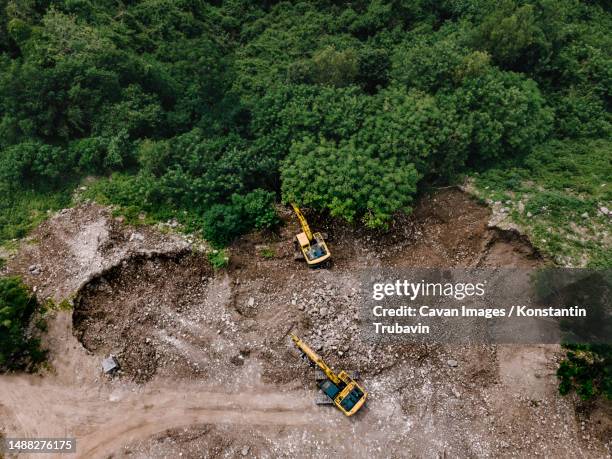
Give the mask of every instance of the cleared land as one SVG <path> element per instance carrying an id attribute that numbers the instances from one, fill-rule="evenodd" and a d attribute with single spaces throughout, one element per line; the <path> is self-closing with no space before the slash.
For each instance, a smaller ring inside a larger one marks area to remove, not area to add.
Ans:
<path id="1" fill-rule="evenodd" d="M 215 457 L 254 456 L 271 457 L 329 457 L 333 455 L 364 457 L 524 456 L 601 457 L 610 456 L 610 415 L 596 407 L 578 416 L 573 398 L 558 396 L 555 369 L 561 350 L 555 346 L 370 346 L 358 340 L 359 273 L 363 268 L 381 266 L 535 266 L 542 259 L 520 236 L 488 228 L 489 212 L 457 190 L 445 190 L 423 200 L 412 215 L 383 235 L 312 221 L 312 226 L 329 232 L 335 262 L 330 270 L 308 270 L 304 264 L 293 261 L 292 238 L 299 228 L 289 212 L 282 216 L 287 223 L 278 234 L 257 234 L 241 239 L 232 247 L 230 268 L 216 273 L 186 238 L 145 227 L 134 229 L 116 220 L 106 208 L 88 205 L 62 212 L 40 226 L 7 265 L 8 272 L 20 274 L 41 298 L 73 298 L 74 310 L 57 309 L 49 317 L 46 344 L 50 351 L 50 370 L 41 375 L 0 376 L 0 425 L 7 436 L 77 436 L 79 457 Z M 334 368 L 358 369 L 371 397 L 365 410 L 348 419 L 332 408 L 314 406 L 315 391 L 312 371 L 300 360 L 288 337 L 290 330 L 298 333 L 319 350 Z M 123 372 L 111 380 L 101 374 L 100 360 L 111 352 L 118 356 Z M 32 275 L 31 266 L 37 264 L 40 274 Z M 449 358 L 458 362 L 456 368 L 448 365 Z"/>

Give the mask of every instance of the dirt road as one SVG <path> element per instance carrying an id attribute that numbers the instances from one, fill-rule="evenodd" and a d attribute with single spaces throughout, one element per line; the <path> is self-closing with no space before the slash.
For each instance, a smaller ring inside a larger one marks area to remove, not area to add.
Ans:
<path id="1" fill-rule="evenodd" d="M 227 424 L 257 426 L 302 426 L 315 424 L 319 417 L 307 394 L 303 391 L 230 393 L 208 392 L 199 385 L 186 385 L 174 388 L 168 387 L 148 388 L 132 392 L 128 390 L 105 391 L 93 391 L 89 388 L 59 384 L 51 378 L 44 379 L 28 376 L 11 376 L 0 379 L 3 421 L 10 426 L 11 434 L 27 437 L 72 436 L 78 438 L 78 456 L 83 458 L 106 457 L 137 439 L 150 437 L 167 429 L 200 424 Z"/>

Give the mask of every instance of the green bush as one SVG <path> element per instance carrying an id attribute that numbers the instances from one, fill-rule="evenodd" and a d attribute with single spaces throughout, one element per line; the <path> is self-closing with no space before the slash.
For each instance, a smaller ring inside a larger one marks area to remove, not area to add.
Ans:
<path id="1" fill-rule="evenodd" d="M 612 345 L 566 345 L 567 353 L 566 358 L 561 361 L 557 374 L 560 381 L 559 391 L 563 396 L 574 390 L 584 400 L 589 400 L 599 396 L 612 400 Z"/>
<path id="2" fill-rule="evenodd" d="M 464 56 L 468 54 L 468 50 L 460 46 L 457 41 L 450 38 L 435 39 L 431 36 L 420 40 L 409 40 L 396 48 L 392 63 L 392 75 L 397 82 L 424 91 L 434 92 L 442 88 L 452 87 L 456 82 L 458 74 L 458 69 L 463 62 Z"/>
<path id="3" fill-rule="evenodd" d="M 237 205 L 242 208 L 242 212 L 244 217 L 248 223 L 249 228 L 254 228 L 258 230 L 273 228 L 279 224 L 280 220 L 274 208 L 274 202 L 275 198 L 274 194 L 260 189 L 258 189 L 244 196 L 235 196 L 233 202 Z"/>
<path id="4" fill-rule="evenodd" d="M 15 190 L 26 188 L 30 186 L 36 186 L 40 188 L 59 185 L 64 176 L 72 172 L 74 165 L 74 158 L 64 149 L 37 141 L 28 141 L 9 147 L 0 153 L 0 182 L 5 184 Z"/>
<path id="5" fill-rule="evenodd" d="M 23 369 L 40 362 L 44 359 L 45 353 L 40 350 L 39 340 L 26 337 L 26 330 L 37 305 L 35 298 L 22 283 L 20 279 L 15 277 L 2 277 L 0 281 L 0 369 Z"/>
<path id="6" fill-rule="evenodd" d="M 605 107 L 605 102 L 599 97 L 591 92 L 583 93 L 572 88 L 568 93 L 556 97 L 552 99 L 555 105 L 556 115 L 556 132 L 559 137 L 564 138 L 596 137 L 605 138 L 610 138 L 612 135 L 612 116 L 609 111 Z"/>
<path id="7" fill-rule="evenodd" d="M 553 112 L 547 105 L 536 83 L 516 73 L 500 71 L 493 68 L 483 74 L 465 78 L 460 87 L 450 96 L 460 117 L 472 125 L 471 146 L 471 161 L 476 165 L 490 164 L 494 160 L 514 157 L 527 153 L 533 148 L 547 139 L 553 128 Z"/>
<path id="8" fill-rule="evenodd" d="M 262 230 L 276 226 L 280 221 L 273 206 L 274 200 L 274 194 L 261 190 L 256 190 L 246 195 L 233 195 L 229 204 L 218 204 L 211 207 L 204 215 L 203 236 L 215 246 L 220 247 L 230 244 L 235 239 L 241 235 L 253 229 Z"/>
<path id="9" fill-rule="evenodd" d="M 227 205 L 219 204 L 212 206 L 204 215 L 203 236 L 215 246 L 220 247 L 228 245 L 236 238 L 246 232 L 248 228 L 246 220 L 244 218 L 243 210 L 240 205 L 232 203 Z"/>
<path id="10" fill-rule="evenodd" d="M 225 250 L 213 250 L 207 254 L 207 260 L 212 264 L 213 269 L 217 270 L 225 268 L 229 265 L 229 256 Z"/>

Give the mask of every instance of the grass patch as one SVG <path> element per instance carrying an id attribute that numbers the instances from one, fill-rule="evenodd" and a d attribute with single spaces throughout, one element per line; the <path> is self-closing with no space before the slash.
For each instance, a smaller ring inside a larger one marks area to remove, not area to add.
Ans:
<path id="1" fill-rule="evenodd" d="M 552 257 L 557 263 L 566 266 L 612 267 L 612 257 L 610 247 L 610 216 L 601 211 L 604 207 L 612 208 L 612 188 L 609 182 L 612 175 L 612 166 L 609 158 L 612 151 L 612 142 L 604 140 L 585 141 L 552 141 L 537 148 L 521 161 L 473 175 L 475 188 L 479 196 L 493 202 L 499 202 L 508 209 L 511 219 L 525 230 L 535 247 Z"/>
<path id="2" fill-rule="evenodd" d="M 57 303 L 53 299 L 49 299 L 41 306 L 41 310 L 43 310 L 43 316 L 48 310 L 61 311 L 71 311 L 73 308 L 73 304 L 69 299 L 65 298 L 61 302 Z"/>
<path id="3" fill-rule="evenodd" d="M 158 197 L 150 190 L 154 187 L 145 180 L 133 175 L 125 173 L 116 173 L 111 176 L 102 178 L 88 185 L 87 189 L 82 192 L 79 199 L 89 199 L 103 205 L 111 205 L 115 207 L 113 213 L 115 217 L 123 216 L 126 223 L 134 226 L 151 225 L 175 219 L 181 226 L 181 230 L 187 233 L 200 232 L 203 226 L 203 218 L 195 212 L 189 212 L 184 209 L 180 209 L 173 205 L 158 202 Z"/>
<path id="4" fill-rule="evenodd" d="M 229 264 L 229 256 L 226 250 L 211 250 L 207 255 L 208 260 L 212 266 L 214 270 L 218 270 L 226 268 Z"/>
<path id="5" fill-rule="evenodd" d="M 14 240 L 23 238 L 30 231 L 48 217 L 49 213 L 70 206 L 71 202 L 71 194 L 74 184 L 70 184 L 61 190 L 44 192 L 26 191 L 11 191 L 6 193 L 4 189 L 0 194 L 0 245 L 6 246 Z"/>
<path id="6" fill-rule="evenodd" d="M 275 258 L 276 254 L 275 250 L 269 247 L 265 247 L 260 250 L 260 254 L 263 258 L 267 259 L 271 259 Z"/>

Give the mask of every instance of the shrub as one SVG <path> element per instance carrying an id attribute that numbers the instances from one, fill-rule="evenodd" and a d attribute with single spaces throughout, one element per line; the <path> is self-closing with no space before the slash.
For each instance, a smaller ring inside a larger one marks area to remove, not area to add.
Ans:
<path id="1" fill-rule="evenodd" d="M 565 345 L 567 352 L 566 358 L 561 362 L 556 374 L 560 380 L 559 391 L 563 396 L 575 390 L 582 400 L 589 400 L 601 395 L 612 401 L 612 346 L 603 344 L 597 345 L 574 345 Z"/>
<path id="2" fill-rule="evenodd" d="M 491 68 L 488 72 L 472 78 L 465 78 L 461 86 L 449 97 L 453 99 L 458 114 L 472 125 L 472 133 L 470 145 L 472 162 L 480 165 L 504 158 L 511 158 L 527 153 L 547 138 L 553 128 L 553 114 L 551 109 L 547 107 L 543 97 L 534 81 L 512 72 L 504 72 Z"/>
<path id="3" fill-rule="evenodd" d="M 204 220 L 203 233 L 204 237 L 216 247 L 221 247 L 229 244 L 236 238 L 247 231 L 247 225 L 244 219 L 241 207 L 233 204 L 218 204 L 211 207 L 204 215 Z"/>
<path id="4" fill-rule="evenodd" d="M 225 268 L 229 265 L 229 256 L 225 250 L 213 250 L 207 254 L 207 258 L 211 265 L 212 265 L 213 269 L 217 270 Z"/>
<path id="5" fill-rule="evenodd" d="M 455 82 L 458 67 L 459 67 L 468 51 L 459 46 L 455 40 L 449 38 L 431 41 L 426 40 L 415 41 L 411 40 L 404 44 L 397 47 L 392 60 L 392 75 L 395 80 L 409 87 L 413 87 L 420 90 L 434 92 L 441 88 L 452 86 Z"/>
<path id="6" fill-rule="evenodd" d="M 237 205 L 241 207 L 243 216 L 250 228 L 261 230 L 275 227 L 281 222 L 274 208 L 274 194 L 260 189 L 243 196 L 236 195 L 233 200 Z"/>
<path id="7" fill-rule="evenodd" d="M 254 228 L 260 230 L 270 228 L 277 225 L 280 221 L 273 206 L 274 200 L 274 194 L 263 190 L 256 190 L 246 195 L 233 195 L 229 204 L 218 204 L 211 207 L 204 215 L 203 233 L 205 238 L 215 246 L 220 247 L 230 244 L 236 238 Z"/>
<path id="8" fill-rule="evenodd" d="M 15 189 L 26 189 L 29 184 L 41 188 L 60 185 L 62 178 L 74 168 L 74 159 L 69 152 L 61 148 L 36 141 L 27 141 L 8 148 L 0 154 L 0 181 Z"/>
<path id="9" fill-rule="evenodd" d="M 26 330 L 37 305 L 35 298 L 27 289 L 18 277 L 5 277 L 0 279 L 0 369 L 21 369 L 40 362 L 44 359 L 44 353 L 40 349 L 38 340 L 26 337 Z"/>

